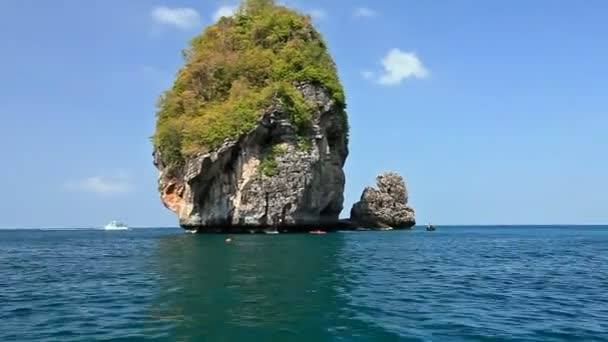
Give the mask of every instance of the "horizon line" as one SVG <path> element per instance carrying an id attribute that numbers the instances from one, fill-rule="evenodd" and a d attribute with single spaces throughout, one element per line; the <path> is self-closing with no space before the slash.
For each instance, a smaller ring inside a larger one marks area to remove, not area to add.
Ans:
<path id="1" fill-rule="evenodd" d="M 608 223 L 590 223 L 586 224 L 580 223 L 564 223 L 542 224 L 528 224 L 524 223 L 506 224 L 433 224 L 434 226 L 447 227 L 565 227 L 569 226 L 578 227 L 608 227 Z M 46 227 L 42 226 L 40 227 L 0 227 L 0 230 L 58 230 L 65 229 L 63 230 L 92 229 L 90 230 L 97 229 L 103 230 L 103 227 L 69 226 L 58 226 Z M 183 229 L 179 226 L 133 226 L 129 229 Z M 413 227 L 423 227 L 427 224 L 417 224 Z"/>

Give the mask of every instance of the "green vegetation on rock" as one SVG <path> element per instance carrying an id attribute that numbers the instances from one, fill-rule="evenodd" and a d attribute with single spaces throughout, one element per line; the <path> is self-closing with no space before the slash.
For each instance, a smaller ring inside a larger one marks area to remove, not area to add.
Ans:
<path id="1" fill-rule="evenodd" d="M 261 161 L 259 170 L 263 176 L 271 177 L 275 175 L 277 171 L 278 165 L 276 157 L 283 155 L 287 152 L 287 147 L 283 144 L 275 144 L 269 152 L 264 157 Z"/>
<path id="2" fill-rule="evenodd" d="M 306 152 L 310 151 L 313 143 L 312 138 L 303 136 L 299 136 L 298 139 L 297 144 L 298 150 Z"/>
<path id="3" fill-rule="evenodd" d="M 189 48 L 182 52 L 187 63 L 179 71 L 173 87 L 162 95 L 158 102 L 157 125 L 153 141 L 156 148 L 160 151 L 164 163 L 168 165 L 181 165 L 187 157 L 199 152 L 207 152 L 219 146 L 227 139 L 234 139 L 254 128 L 263 110 L 269 106 L 274 99 L 280 99 L 299 135 L 303 135 L 311 123 L 312 108 L 295 86 L 298 82 L 308 82 L 325 87 L 340 108 L 345 109 L 344 93 L 338 78 L 335 65 L 320 34 L 313 27 L 310 17 L 276 4 L 273 0 L 244 0 L 234 17 L 224 17 L 192 40 Z M 346 114 L 343 121 L 346 127 Z"/>
<path id="4" fill-rule="evenodd" d="M 277 172 L 278 164 L 274 155 L 270 154 L 265 156 L 263 160 L 261 161 L 259 170 L 261 174 L 267 177 L 271 177 L 275 175 Z"/>

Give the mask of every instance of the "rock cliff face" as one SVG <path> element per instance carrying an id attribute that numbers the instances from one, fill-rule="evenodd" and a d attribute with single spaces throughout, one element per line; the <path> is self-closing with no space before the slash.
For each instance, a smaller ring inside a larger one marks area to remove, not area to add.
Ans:
<path id="1" fill-rule="evenodd" d="M 367 228 L 379 228 L 390 227 L 398 229 L 410 228 L 415 225 L 415 214 L 413 209 L 408 206 L 408 193 L 403 179 L 398 173 L 381 173 L 377 178 L 377 188 L 366 187 L 363 192 L 360 201 L 354 204 L 351 210 L 351 221 Z"/>
<path id="2" fill-rule="evenodd" d="M 307 132 L 299 134 L 290 119 L 284 103 L 278 98 L 261 115 L 256 127 L 236 140 L 228 140 L 220 147 L 208 153 L 199 154 L 186 160 L 183 166 L 165 166 L 160 150 L 155 151 L 155 164 L 160 171 L 159 188 L 163 204 L 178 215 L 180 225 L 187 229 L 201 231 L 234 231 L 263 229 L 269 227 L 278 227 L 291 230 L 305 229 L 337 221 L 343 206 L 343 194 L 345 177 L 342 169 L 348 154 L 347 143 L 347 129 L 344 124 L 342 109 L 331 98 L 323 87 L 301 82 L 295 86 L 309 104 L 313 104 L 312 124 Z"/>

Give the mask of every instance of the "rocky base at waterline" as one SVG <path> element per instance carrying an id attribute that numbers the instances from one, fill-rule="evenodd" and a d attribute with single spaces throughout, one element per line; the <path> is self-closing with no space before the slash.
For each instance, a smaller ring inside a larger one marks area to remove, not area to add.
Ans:
<path id="1" fill-rule="evenodd" d="M 383 228 L 406 229 L 415 226 L 415 212 L 408 204 L 408 192 L 403 178 L 397 173 L 390 172 L 381 174 L 376 178 L 378 188 L 366 187 L 362 193 L 360 201 L 354 204 L 351 210 L 351 221 L 366 228 Z"/>
<path id="2" fill-rule="evenodd" d="M 404 180 L 398 173 L 381 173 L 377 178 L 377 188 L 366 187 L 362 193 L 361 200 L 353 205 L 350 218 L 338 220 L 336 216 L 296 222 L 289 224 L 225 224 L 205 226 L 181 225 L 186 229 L 192 232 L 203 233 L 234 233 L 251 234 L 272 232 L 289 233 L 305 233 L 315 230 L 322 230 L 328 232 L 344 230 L 383 230 L 387 228 L 398 229 L 411 229 L 415 224 L 415 210 L 408 205 L 408 192 Z"/>
<path id="3" fill-rule="evenodd" d="M 256 225 L 236 225 L 214 226 L 190 227 L 181 227 L 190 233 L 207 234 L 260 234 L 279 233 L 283 234 L 292 233 L 309 233 L 313 231 L 334 232 L 340 231 L 355 230 L 360 228 L 357 224 L 352 222 L 349 220 L 336 220 L 322 224 L 318 222 L 309 224 L 295 225 L 270 226 Z"/>
<path id="4" fill-rule="evenodd" d="M 198 227 L 194 226 L 181 226 L 187 231 L 191 233 L 206 234 L 265 234 L 277 232 L 280 233 L 309 233 L 315 231 L 323 231 L 328 233 L 342 231 L 354 231 L 387 230 L 384 228 L 403 229 L 405 227 L 389 227 L 384 225 L 375 227 L 366 225 L 350 219 L 340 219 L 323 222 L 312 222 L 309 224 L 273 226 L 253 225 L 246 225 L 202 226 Z"/>

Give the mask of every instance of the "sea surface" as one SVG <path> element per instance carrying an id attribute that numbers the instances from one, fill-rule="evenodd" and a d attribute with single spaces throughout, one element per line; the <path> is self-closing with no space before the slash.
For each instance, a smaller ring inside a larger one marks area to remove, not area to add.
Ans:
<path id="1" fill-rule="evenodd" d="M 190 235 L 176 229 L 134 229 L 127 231 L 69 230 L 0 230 L 0 341 L 133 341 L 146 340 L 169 341 L 608 341 L 608 227 L 440 227 L 433 233 L 419 227 L 411 231 L 369 232 L 348 232 L 323 235 L 234 235 L 232 243 L 225 243 L 226 235 Z"/>

